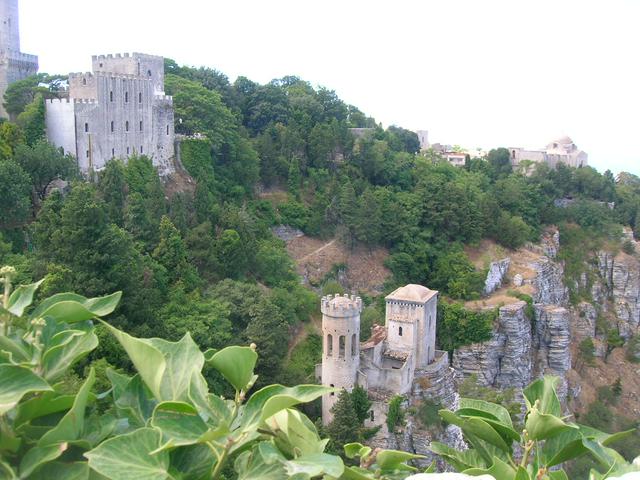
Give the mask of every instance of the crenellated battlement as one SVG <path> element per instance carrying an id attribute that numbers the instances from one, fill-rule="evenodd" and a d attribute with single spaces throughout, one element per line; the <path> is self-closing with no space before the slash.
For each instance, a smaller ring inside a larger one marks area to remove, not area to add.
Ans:
<path id="1" fill-rule="evenodd" d="M 66 97 L 62 98 L 57 98 L 45 99 L 45 103 L 50 104 L 61 104 L 66 103 L 68 104 L 74 102 L 75 99 L 70 99 L 69 97 Z"/>
<path id="2" fill-rule="evenodd" d="M 173 97 L 169 95 L 155 95 L 154 98 L 157 101 L 166 101 L 171 102 L 173 101 Z"/>
<path id="3" fill-rule="evenodd" d="M 77 104 L 97 104 L 99 103 L 98 100 L 94 99 L 86 98 L 73 98 L 73 102 Z"/>
<path id="4" fill-rule="evenodd" d="M 321 312 L 326 315 L 333 317 L 352 317 L 359 314 L 362 310 L 362 302 L 361 298 L 354 295 L 345 294 L 344 297 L 338 294 L 334 297 L 333 295 L 329 295 L 322 297 L 321 304 Z"/>
<path id="5" fill-rule="evenodd" d="M 91 72 L 72 72 L 70 73 L 69 74 L 69 80 L 86 77 L 93 78 L 94 74 Z"/>
<path id="6" fill-rule="evenodd" d="M 17 61 L 32 63 L 38 63 L 38 58 L 37 56 L 9 49 L 0 49 L 0 55 L 10 60 Z"/>

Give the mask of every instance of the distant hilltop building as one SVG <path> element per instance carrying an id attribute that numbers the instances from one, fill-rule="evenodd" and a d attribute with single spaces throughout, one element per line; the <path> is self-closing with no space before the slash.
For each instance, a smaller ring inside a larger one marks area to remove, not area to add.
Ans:
<path id="1" fill-rule="evenodd" d="M 415 132 L 418 137 L 418 138 L 420 145 L 420 150 L 425 150 L 429 148 L 428 131 L 426 130 L 418 130 Z"/>
<path id="2" fill-rule="evenodd" d="M 77 158 L 79 168 L 85 173 L 101 170 L 109 159 L 116 158 L 126 159 L 133 155 L 145 155 L 151 158 L 160 175 L 164 176 L 174 171 L 174 114 L 172 97 L 164 94 L 164 57 L 136 53 L 92 56 L 93 73 L 70 73 L 69 78 L 69 97 L 61 99 L 50 99 L 46 101 L 46 128 L 49 141 Z"/>
<path id="3" fill-rule="evenodd" d="M 18 0 L 0 0 L 0 116 L 8 118 L 8 115 L 4 107 L 4 95 L 9 85 L 14 82 L 35 74 L 38 69 L 38 56 L 26 54 L 20 51 L 19 21 L 19 9 Z"/>
<path id="4" fill-rule="evenodd" d="M 558 164 L 564 164 L 571 167 L 584 167 L 588 165 L 588 157 L 587 153 L 579 149 L 569 136 L 564 136 L 549 143 L 544 150 L 530 150 L 513 147 L 509 148 L 512 166 L 517 167 L 523 161 L 527 160 L 536 163 L 546 163 L 552 168 L 556 168 Z"/>
<path id="5" fill-rule="evenodd" d="M 316 368 L 322 385 L 351 390 L 357 385 L 363 386 L 373 403 L 367 423 L 371 425 L 382 425 L 385 421 L 389 399 L 398 394 L 416 397 L 421 395 L 425 385 L 439 385 L 443 378 L 451 375 L 447 352 L 435 350 L 437 302 L 438 293 L 423 286 L 410 284 L 397 289 L 386 297 L 386 317 L 385 326 L 374 326 L 372 336 L 367 342 L 359 343 L 362 302 L 358 296 L 324 296 L 321 303 L 323 346 L 322 364 Z M 327 425 L 333 418 L 331 410 L 338 398 L 337 392 L 323 396 L 322 402 L 322 420 Z"/>

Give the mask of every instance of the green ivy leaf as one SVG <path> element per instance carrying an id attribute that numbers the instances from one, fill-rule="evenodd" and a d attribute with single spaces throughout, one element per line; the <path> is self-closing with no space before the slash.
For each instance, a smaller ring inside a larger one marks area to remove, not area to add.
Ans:
<path id="1" fill-rule="evenodd" d="M 440 410 L 441 417 L 447 422 L 451 424 L 456 425 L 461 428 L 465 435 L 477 437 L 507 453 L 511 453 L 511 445 L 507 444 L 500 434 L 489 424 L 485 421 L 479 418 L 463 418 L 448 410 Z"/>
<path id="2" fill-rule="evenodd" d="M 42 378 L 34 373 L 28 368 L 16 365 L 4 364 L 0 364 L 0 416 L 13 408 L 22 398 L 26 394 L 31 392 L 48 391 L 53 391 L 52 387 Z"/>
<path id="3" fill-rule="evenodd" d="M 28 285 L 22 285 L 15 289 L 9 298 L 7 309 L 9 312 L 18 317 L 22 316 L 26 308 L 32 303 L 34 294 L 44 279 Z"/>
<path id="4" fill-rule="evenodd" d="M 481 455 L 477 451 L 470 449 L 459 451 L 448 446 L 440 442 L 432 442 L 429 448 L 434 453 L 445 458 L 445 460 L 449 463 L 458 471 L 462 471 L 471 468 L 487 468 L 487 463 Z"/>
<path id="5" fill-rule="evenodd" d="M 39 470 L 28 479 L 31 480 L 49 480 L 53 479 L 76 480 L 99 480 L 96 475 L 90 477 L 91 473 L 87 462 L 76 462 L 70 463 L 52 462 L 47 464 L 47 468 Z"/>
<path id="6" fill-rule="evenodd" d="M 267 442 L 260 442 L 249 451 L 244 452 L 237 457 L 234 466 L 238 476 L 238 480 L 253 480 L 257 479 L 264 480 L 286 480 L 288 477 L 284 465 L 286 458 L 271 444 Z"/>
<path id="7" fill-rule="evenodd" d="M 43 372 L 43 377 L 49 381 L 54 381 L 62 376 L 72 365 L 92 351 L 98 346 L 98 339 L 93 331 L 87 332 L 79 330 L 67 330 L 54 335 L 42 358 Z"/>
<path id="8" fill-rule="evenodd" d="M 45 433 L 40 439 L 37 444 L 39 446 L 46 446 L 58 444 L 64 442 L 72 442 L 78 440 L 83 432 L 86 407 L 90 397 L 90 391 L 95 381 L 95 372 L 92 367 L 86 380 L 76 395 L 73 405 L 70 409 L 55 427 Z"/>
<path id="9" fill-rule="evenodd" d="M 103 322 L 119 341 L 126 351 L 141 377 L 158 401 L 188 401 L 192 375 L 200 373 L 204 364 L 204 356 L 188 333 L 178 342 L 170 342 L 159 338 L 139 339 L 131 336 Z"/>
<path id="10" fill-rule="evenodd" d="M 372 451 L 371 447 L 365 446 L 357 442 L 346 444 L 344 446 L 345 456 L 350 459 L 353 459 L 357 457 L 363 458 L 369 455 Z"/>
<path id="11" fill-rule="evenodd" d="M 254 370 L 258 356 L 256 352 L 249 347 L 231 346 L 223 349 L 212 355 L 208 361 L 208 363 L 221 373 L 228 382 L 238 391 L 246 391 L 247 387 L 252 379 Z"/>
<path id="12" fill-rule="evenodd" d="M 107 375 L 113 386 L 113 393 L 115 404 L 121 415 L 127 418 L 129 425 L 135 428 L 146 426 L 147 421 L 151 416 L 156 403 L 153 399 L 151 393 L 142 380 L 139 374 L 131 378 L 112 371 L 107 371 Z"/>
<path id="13" fill-rule="evenodd" d="M 459 409 L 455 412 L 460 416 L 468 416 L 483 417 L 493 419 L 509 427 L 513 427 L 511 417 L 507 409 L 500 405 L 480 400 L 464 398 L 460 398 L 459 403 Z"/>
<path id="14" fill-rule="evenodd" d="M 289 476 L 300 475 L 310 478 L 318 477 L 322 475 L 327 475 L 334 478 L 339 478 L 344 471 L 344 465 L 340 457 L 323 453 L 315 453 L 317 454 L 304 455 L 293 460 L 288 461 L 285 465 L 286 471 Z"/>
<path id="15" fill-rule="evenodd" d="M 61 395 L 57 392 L 49 391 L 21 403 L 18 407 L 16 417 L 14 421 L 14 425 L 18 426 L 28 421 L 54 413 L 63 411 L 71 408 L 75 399 L 75 395 Z"/>
<path id="16" fill-rule="evenodd" d="M 110 295 L 103 297 L 87 299 L 78 295 L 70 294 L 61 294 L 51 297 L 41 304 L 31 316 L 32 318 L 41 317 L 49 317 L 54 319 L 59 323 L 74 323 L 93 319 L 93 318 L 106 316 L 114 311 L 120 300 L 122 292 L 117 292 Z"/>
<path id="17" fill-rule="evenodd" d="M 560 418 L 552 414 L 545 414 L 534 406 L 529 412 L 525 424 L 525 429 L 527 430 L 529 439 L 536 440 L 544 440 L 549 439 L 563 432 L 569 431 L 573 429 L 577 429 L 577 427 L 566 423 Z"/>
<path id="18" fill-rule="evenodd" d="M 84 455 L 89 461 L 89 466 L 97 472 L 112 480 L 165 480 L 173 477 L 168 473 L 170 461 L 169 453 L 165 450 L 152 455 L 151 453 L 160 447 L 162 438 L 160 432 L 152 428 L 141 428 L 130 433 L 117 436 L 106 441 Z"/>
<path id="19" fill-rule="evenodd" d="M 401 451 L 393 450 L 383 450 L 378 452 L 376 459 L 378 466 L 384 470 L 395 470 L 401 468 L 406 461 L 425 458 L 423 455 L 417 455 Z"/>
<path id="20" fill-rule="evenodd" d="M 197 410 L 192 406 L 183 402 L 162 402 L 155 407 L 151 421 L 151 425 L 162 431 L 163 442 L 170 447 L 188 445 L 198 443 L 200 438 L 207 432 L 208 426 L 200 417 Z"/>
<path id="21" fill-rule="evenodd" d="M 496 457 L 493 458 L 493 463 L 490 468 L 486 469 L 478 468 L 473 468 L 465 470 L 462 473 L 473 476 L 488 475 L 501 480 L 514 480 L 516 477 L 516 470 L 510 465 Z"/>
<path id="22" fill-rule="evenodd" d="M 21 460 L 19 470 L 21 478 L 27 478 L 37 469 L 46 463 L 50 462 L 60 457 L 67 448 L 67 444 L 64 443 L 42 447 L 35 446 L 25 453 Z"/>
<path id="23" fill-rule="evenodd" d="M 265 420 L 276 413 L 284 409 L 289 408 L 298 404 L 310 402 L 323 395 L 336 391 L 332 388 L 316 385 L 301 385 L 293 387 L 285 387 L 281 385 L 271 385 L 261 389 L 252 395 L 244 407 L 242 413 L 241 423 L 244 431 L 254 430 Z"/>
<path id="24" fill-rule="evenodd" d="M 561 406 L 556 393 L 556 388 L 559 378 L 554 376 L 546 376 L 535 381 L 523 390 L 524 397 L 529 410 L 533 408 L 534 404 L 538 401 L 537 410 L 543 414 L 547 414 L 559 417 L 562 415 Z"/>

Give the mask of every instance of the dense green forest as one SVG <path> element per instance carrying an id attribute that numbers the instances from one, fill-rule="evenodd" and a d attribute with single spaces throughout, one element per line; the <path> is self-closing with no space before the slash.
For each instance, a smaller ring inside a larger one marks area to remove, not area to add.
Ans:
<path id="1" fill-rule="evenodd" d="M 616 180 L 611 172 L 540 165 L 526 172 L 512 170 L 507 149 L 492 149 L 486 158 L 468 158 L 464 168 L 453 167 L 432 151 L 420 152 L 416 134 L 395 125 L 386 129 L 326 88 L 317 88 L 296 77 L 286 77 L 261 85 L 241 76 L 233 84 L 220 72 L 206 68 L 183 67 L 166 60 L 166 90 L 175 100 L 176 132 L 184 136 L 181 143 L 181 164 L 195 181 L 193 189 L 172 190 L 156 172 L 150 159 L 143 156 L 109 162 L 104 170 L 82 177 L 74 160 L 46 142 L 44 130 L 44 98 L 58 95 L 59 76 L 38 75 L 11 85 L 4 100 L 14 121 L 0 122 L 0 265 L 15 266 L 14 284 L 26 284 L 43 278 L 35 295 L 36 303 L 60 292 L 74 291 L 87 298 L 121 291 L 123 296 L 106 324 L 96 324 L 97 348 L 63 375 L 64 389 L 82 395 L 82 378 L 95 376 L 96 392 L 105 391 L 116 378 L 112 366 L 122 375 L 133 373 L 132 356 L 113 335 L 115 328 L 139 338 L 158 337 L 177 342 L 188 332 L 202 351 L 215 351 L 229 345 L 256 345 L 257 388 L 273 383 L 294 384 L 313 382 L 313 366 L 320 359 L 321 342 L 309 322 L 318 313 L 320 293 L 332 293 L 342 288 L 331 280 L 313 290 L 302 285 L 283 242 L 273 235 L 271 227 L 285 223 L 313 237 L 338 238 L 347 246 L 386 247 L 390 254 L 385 264 L 393 274 L 385 286 L 386 292 L 405 283 L 419 283 L 441 291 L 438 345 L 447 350 L 489 337 L 495 312 L 478 313 L 465 310 L 459 301 L 479 298 L 486 272 L 476 270 L 462 248 L 488 238 L 511 250 L 538 239 L 546 225 L 558 225 L 561 231 L 561 255 L 570 281 L 583 274 L 586 255 L 604 245 L 625 250 L 628 246 L 620 239 L 621 224 L 639 231 L 640 178 L 625 173 Z M 362 425 L 369 401 L 358 391 L 341 398 L 343 423 L 329 426 L 329 452 L 342 453 L 343 444 L 373 435 Z M 234 396 L 227 377 L 206 361 L 202 375 L 212 393 Z M 382 320 L 381 299 L 363 296 L 367 306 L 362 316 L 364 340 L 373 322 Z M 426 405 L 419 415 L 425 425 L 441 425 L 435 405 Z M 307 328 L 307 338 L 289 353 L 289 337 Z M 570 283 L 571 301 L 578 302 L 591 294 Z M 391 431 L 402 420 L 399 399 L 388 426 Z M 572 198 L 569 207 L 556 207 L 555 199 Z M 319 414 L 313 404 L 304 408 L 312 419 Z M 351 128 L 370 128 L 364 136 L 353 135 Z M 607 335 L 618 343 L 622 341 L 614 330 Z M 58 178 L 70 182 L 61 188 Z"/>
<path id="2" fill-rule="evenodd" d="M 579 239 L 589 239 L 588 248 L 596 249 L 599 241 L 617 241 L 620 223 L 636 229 L 640 204 L 640 179 L 628 174 L 618 183 L 611 172 L 540 165 L 529 175 L 512 171 L 507 149 L 493 149 L 485 159 L 469 158 L 464 168 L 454 168 L 432 151 L 420 152 L 416 134 L 395 125 L 385 129 L 358 109 L 341 101 L 334 92 L 290 76 L 261 85 L 241 76 L 234 83 L 216 69 L 184 67 L 166 59 L 166 92 L 174 97 L 176 132 L 185 136 L 181 148 L 183 166 L 196 181 L 194 191 L 167 191 L 147 157 L 132 158 L 126 163 L 116 159 L 87 179 L 78 174 L 75 161 L 45 142 L 43 97 L 59 95 L 56 89 L 37 87 L 43 79 L 55 86 L 61 77 L 37 76 L 11 85 L 5 100 L 15 121 L 0 124 L 0 263 L 16 266 L 22 284 L 43 277 L 41 296 L 72 290 L 89 297 L 122 290 L 122 301 L 112 321 L 115 326 L 140 337 L 156 335 L 176 340 L 188 330 L 201 348 L 220 348 L 229 344 L 256 343 L 261 356 L 257 368 L 262 383 L 308 381 L 321 346 L 313 336 L 293 354 L 298 361 L 287 364 L 288 334 L 318 311 L 318 294 L 302 286 L 282 242 L 269 229 L 278 223 L 293 226 L 314 237 L 339 237 L 347 245 L 385 246 L 391 252 L 386 264 L 393 274 L 386 288 L 417 282 L 439 290 L 452 300 L 478 298 L 485 272 L 475 270 L 462 247 L 489 237 L 509 249 L 537 239 L 545 225 L 558 224 L 568 234 L 566 260 L 571 265 L 572 251 L 585 251 Z M 473 315 L 443 301 L 441 344 L 445 349 L 487 337 L 492 316 Z M 130 366 L 121 349 L 98 326 L 101 345 L 91 358 L 125 369 Z M 362 320 L 369 325 L 380 316 L 376 299 L 366 298 L 371 306 Z M 71 185 L 63 191 L 49 188 L 53 179 L 67 179 Z M 556 208 L 554 199 L 570 197 L 576 201 L 567 208 Z M 371 128 L 370 134 L 356 139 L 349 128 Z M 214 386 L 220 379 L 212 371 L 207 378 Z M 259 192 L 281 192 L 264 200 Z"/>

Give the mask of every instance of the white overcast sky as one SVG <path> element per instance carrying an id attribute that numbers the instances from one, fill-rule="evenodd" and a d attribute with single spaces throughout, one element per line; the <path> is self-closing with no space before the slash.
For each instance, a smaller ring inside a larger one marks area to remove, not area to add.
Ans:
<path id="1" fill-rule="evenodd" d="M 590 165 L 603 170 L 640 172 L 640 0 L 533 0 L 395 0 L 391 1 L 329 0 L 248 1 L 186 0 L 175 1 L 127 0 L 20 0 L 22 51 L 39 55 L 41 71 L 55 74 L 89 70 L 91 54 L 141 51 L 173 58 L 180 64 L 212 66 L 226 74 L 232 82 L 239 74 L 261 83 L 290 74 L 334 90 L 345 101 L 355 105 L 387 126 L 394 123 L 408 129 L 428 129 L 431 142 L 458 144 L 469 148 L 507 146 L 540 147 L 564 133 L 589 154 Z"/>

